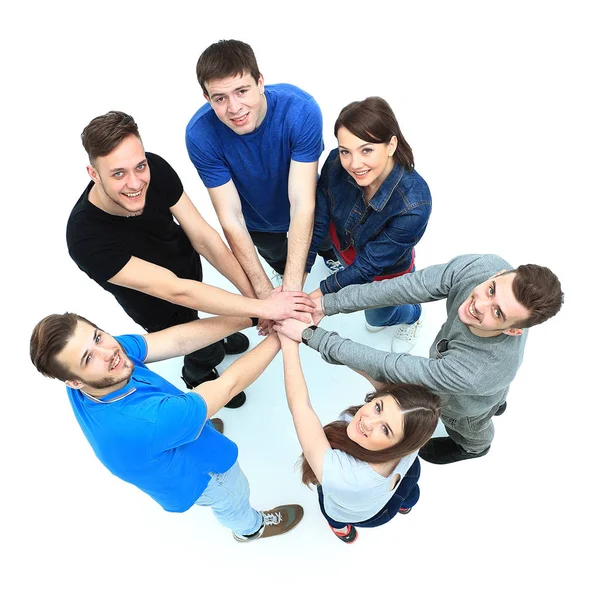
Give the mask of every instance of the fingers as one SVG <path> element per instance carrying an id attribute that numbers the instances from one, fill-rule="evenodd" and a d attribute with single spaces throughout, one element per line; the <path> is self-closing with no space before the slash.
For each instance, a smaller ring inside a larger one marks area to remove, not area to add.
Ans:
<path id="1" fill-rule="evenodd" d="M 312 319 L 311 319 L 309 314 L 305 312 L 297 311 L 296 311 L 291 314 L 291 318 L 293 318 L 299 321 L 311 324 L 313 324 Z"/>

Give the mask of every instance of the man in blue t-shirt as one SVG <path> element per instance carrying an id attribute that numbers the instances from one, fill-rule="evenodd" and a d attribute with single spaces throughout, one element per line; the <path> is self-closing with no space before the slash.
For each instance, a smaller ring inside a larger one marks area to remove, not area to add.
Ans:
<path id="1" fill-rule="evenodd" d="M 189 155 L 209 193 L 230 247 L 245 271 L 259 299 L 266 297 L 273 287 L 258 258 L 255 248 L 279 276 L 274 283 L 282 282 L 284 290 L 301 290 L 304 279 L 304 269 L 313 228 L 318 161 L 323 150 L 321 110 L 311 95 L 292 85 L 284 84 L 265 86 L 251 47 L 243 41 L 223 40 L 208 47 L 198 59 L 197 77 L 208 103 L 199 109 L 189 122 L 186 131 L 186 142 Z M 326 262 L 337 259 L 330 244 L 324 244 L 320 252 Z"/>
<path id="2" fill-rule="evenodd" d="M 75 417 L 98 458 L 112 474 L 138 487 L 170 512 L 184 512 L 194 505 L 210 506 L 221 524 L 231 529 L 236 540 L 242 542 L 286 533 L 298 524 L 304 514 L 300 505 L 283 505 L 268 511 L 256 511 L 250 505 L 248 483 L 237 462 L 238 447 L 216 429 L 209 419 L 233 397 L 255 380 L 275 357 L 280 347 L 276 335 L 272 335 L 231 365 L 219 378 L 200 384 L 191 392 L 183 392 L 143 364 L 183 355 L 211 344 L 255 323 L 256 319 L 245 317 L 217 317 L 198 320 L 145 335 L 111 336 L 86 319 L 72 313 L 50 315 L 38 323 L 32 334 L 30 348 L 32 362 L 42 374 L 65 382 Z"/>

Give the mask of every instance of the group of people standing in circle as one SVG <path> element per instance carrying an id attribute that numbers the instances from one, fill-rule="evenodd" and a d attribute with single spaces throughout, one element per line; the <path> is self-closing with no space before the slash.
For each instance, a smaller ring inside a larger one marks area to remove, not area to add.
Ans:
<path id="1" fill-rule="evenodd" d="M 387 101 L 375 96 L 346 104 L 333 127 L 338 146 L 329 153 L 318 176 L 319 159 L 324 150 L 321 110 L 310 94 L 290 84 L 265 85 L 251 46 L 238 40 L 223 40 L 209 46 L 199 58 L 196 71 L 206 102 L 187 123 L 186 148 L 216 210 L 226 241 L 206 222 L 185 192 L 178 174 L 160 155 L 145 151 L 136 122 L 126 113 L 114 110 L 91 120 L 82 133 L 90 182 L 71 211 L 66 234 L 69 253 L 80 269 L 116 298 L 124 311 L 148 333 L 113 337 L 85 317 L 70 313 L 48 315 L 37 324 L 31 337 L 31 361 L 42 374 L 64 382 L 76 418 L 98 458 L 113 474 L 145 491 L 167 511 L 184 512 L 194 505 L 208 506 L 239 543 L 287 533 L 301 521 L 304 508 L 292 503 L 261 511 L 250 506 L 248 481 L 239 466 L 237 445 L 224 435 L 223 421 L 213 416 L 223 407 L 237 409 L 246 402 L 245 390 L 282 351 L 287 402 L 302 450 L 301 480 L 316 487 L 321 511 L 337 538 L 349 544 L 358 538 L 357 528 L 378 526 L 413 509 L 419 498 L 420 459 L 440 465 L 487 455 L 494 435 L 492 418 L 506 411 L 506 394 L 522 360 L 528 329 L 557 314 L 564 300 L 559 281 L 551 270 L 531 263 L 514 268 L 499 255 L 460 255 L 449 262 L 415 270 L 415 247 L 425 232 L 431 212 L 430 188 L 414 168 L 414 156 Z M 319 353 L 329 363 L 348 366 L 367 378 L 373 389 L 365 398 L 347 400 L 338 419 L 324 426 L 313 409 L 299 357 L 300 342 Z M 385 352 L 344 338 L 319 326 L 324 316 L 363 310 L 369 331 L 391 328 L 391 351 Z M 421 303 L 446 299 L 447 316 L 426 357 L 410 355 L 421 329 Z M 182 378 L 188 391 L 180 389 L 146 367 L 146 363 L 184 355 Z M 238 295 L 203 283 L 201 255 L 236 287 Z M 319 254 L 328 275 L 314 291 L 303 292 L 304 283 Z M 252 349 L 240 330 L 255 326 L 265 338 Z M 217 368 L 227 354 L 243 354 L 221 374 Z M 431 438 L 441 418 L 448 436 Z M 198 310 L 221 316 L 199 319 Z"/>

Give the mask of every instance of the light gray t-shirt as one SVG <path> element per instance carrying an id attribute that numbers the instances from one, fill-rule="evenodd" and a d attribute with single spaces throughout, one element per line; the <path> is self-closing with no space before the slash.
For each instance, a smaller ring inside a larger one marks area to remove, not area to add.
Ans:
<path id="1" fill-rule="evenodd" d="M 324 508 L 326 512 L 332 519 L 345 523 L 353 523 L 365 521 L 376 515 L 390 500 L 417 456 L 417 452 L 402 458 L 390 476 L 385 477 L 375 471 L 367 462 L 361 461 L 339 450 L 329 449 L 324 456 L 322 472 L 322 490 L 324 497 Z M 398 473 L 400 478 L 394 488 L 390 490 L 392 480 Z"/>
<path id="2" fill-rule="evenodd" d="M 376 472 L 367 462 L 359 460 L 340 450 L 328 449 L 324 456 L 322 468 L 322 490 L 324 497 L 324 510 L 332 519 L 345 523 L 353 523 L 365 521 L 376 515 L 390 500 L 419 453 L 416 452 L 402 458 L 388 478 Z M 390 490 L 392 481 L 399 474 L 400 478 L 394 488 Z M 346 421 L 350 422 L 352 416 L 344 414 L 340 417 Z"/>

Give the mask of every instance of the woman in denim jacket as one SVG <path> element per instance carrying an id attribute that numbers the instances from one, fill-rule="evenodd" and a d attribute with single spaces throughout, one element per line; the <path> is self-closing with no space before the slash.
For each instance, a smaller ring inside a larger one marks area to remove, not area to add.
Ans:
<path id="1" fill-rule="evenodd" d="M 335 292 L 349 285 L 396 277 L 414 270 L 414 248 L 424 233 L 431 211 L 431 195 L 427 184 L 415 170 L 412 149 L 406 141 L 389 104 L 381 97 L 370 97 L 362 101 L 352 102 L 342 110 L 335 124 L 334 131 L 339 146 L 331 152 L 323 166 L 317 188 L 314 230 L 306 267 L 307 272 L 311 271 L 320 244 L 328 234 L 340 259 L 340 269 L 319 284 L 323 294 Z M 392 343 L 393 351 L 408 352 L 413 346 L 420 323 L 421 307 L 416 304 L 365 310 L 367 329 L 374 331 L 386 326 L 399 325 Z"/>

